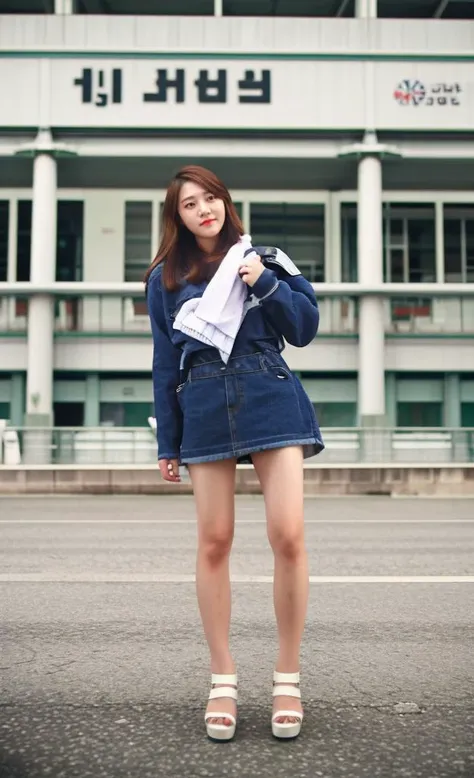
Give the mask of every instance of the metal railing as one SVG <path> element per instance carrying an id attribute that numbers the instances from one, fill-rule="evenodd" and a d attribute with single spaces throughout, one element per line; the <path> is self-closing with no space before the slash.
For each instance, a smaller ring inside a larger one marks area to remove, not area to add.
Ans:
<path id="1" fill-rule="evenodd" d="M 20 464 L 33 465 L 44 464 L 81 466 L 86 465 L 146 465 L 157 464 L 157 446 L 154 432 L 150 427 L 130 428 L 109 427 L 51 428 L 20 428 L 6 427 L 3 432 L 3 452 L 0 458 L 0 464 Z M 474 463 L 474 428 L 325 428 L 322 432 L 326 447 L 325 451 L 314 459 L 315 463 L 340 464 L 433 464 Z M 2 447 L 0 430 L 0 453 Z"/>
<path id="2" fill-rule="evenodd" d="M 366 297 L 382 297 L 384 301 L 385 331 L 387 335 L 474 334 L 474 284 L 383 284 L 374 286 L 352 284 L 313 284 L 320 307 L 320 335 L 356 335 L 358 331 L 360 299 Z M 27 283 L 0 283 L 0 334 L 23 334 L 27 333 L 29 300 L 35 295 L 48 296 L 54 300 L 54 326 L 56 334 L 105 335 L 150 334 L 150 328 L 143 284 L 122 283 L 102 284 L 85 282 L 42 285 Z"/>

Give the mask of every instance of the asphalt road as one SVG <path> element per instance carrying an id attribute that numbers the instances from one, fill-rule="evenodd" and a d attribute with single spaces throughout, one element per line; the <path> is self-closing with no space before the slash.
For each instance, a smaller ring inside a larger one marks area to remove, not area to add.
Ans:
<path id="1" fill-rule="evenodd" d="M 261 498 L 239 498 L 232 564 L 233 592 L 232 641 L 239 674 L 239 720 L 236 738 L 231 744 L 214 744 L 205 737 L 203 714 L 210 681 L 207 651 L 201 630 L 193 584 L 196 535 L 191 498 L 137 497 L 0 498 L 0 778 L 168 778 L 235 777 L 368 778 L 474 778 L 474 500 L 317 499 L 307 500 L 307 539 L 312 579 L 309 611 L 302 655 L 302 692 L 306 715 L 301 737 L 283 744 L 270 736 L 271 676 L 277 648 L 272 602 L 272 555 L 267 543 Z"/>

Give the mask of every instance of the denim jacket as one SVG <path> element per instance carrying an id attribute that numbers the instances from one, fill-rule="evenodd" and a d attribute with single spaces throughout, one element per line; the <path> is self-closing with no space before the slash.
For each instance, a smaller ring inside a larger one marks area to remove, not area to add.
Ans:
<path id="1" fill-rule="evenodd" d="M 258 350 L 259 344 L 277 348 L 281 351 L 284 347 L 284 340 L 295 347 L 303 347 L 310 343 L 317 333 L 319 322 L 319 311 L 314 290 L 286 254 L 277 248 L 255 246 L 254 250 L 262 257 L 265 269 L 249 292 L 246 305 L 247 311 L 235 340 L 233 354 L 243 354 Z M 146 292 L 153 339 L 153 359 L 152 374 L 159 459 L 178 459 L 182 434 L 182 414 L 177 397 L 176 390 L 181 381 L 186 364 L 193 352 L 210 347 L 173 328 L 173 320 L 182 304 L 189 299 L 202 296 L 207 285 L 206 281 L 196 284 L 184 282 L 176 291 L 167 291 L 162 284 L 162 268 L 161 264 L 154 269 L 149 278 Z"/>

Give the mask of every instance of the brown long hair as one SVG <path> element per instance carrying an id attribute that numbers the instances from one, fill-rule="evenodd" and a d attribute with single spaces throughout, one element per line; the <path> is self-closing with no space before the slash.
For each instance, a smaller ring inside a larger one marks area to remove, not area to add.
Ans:
<path id="1" fill-rule="evenodd" d="M 189 165 L 180 169 L 168 186 L 163 209 L 163 231 L 160 245 L 156 256 L 145 274 L 145 284 L 156 266 L 164 261 L 162 277 L 164 287 L 169 290 L 177 289 L 182 280 L 197 283 L 209 276 L 209 261 L 214 264 L 222 259 L 230 248 L 244 233 L 244 228 L 226 187 L 212 171 L 198 165 Z M 224 201 L 225 208 L 225 220 L 219 236 L 215 252 L 212 256 L 207 255 L 204 263 L 204 253 L 199 247 L 194 235 L 184 226 L 178 212 L 179 195 L 184 182 L 192 182 L 200 186 L 207 192 Z"/>

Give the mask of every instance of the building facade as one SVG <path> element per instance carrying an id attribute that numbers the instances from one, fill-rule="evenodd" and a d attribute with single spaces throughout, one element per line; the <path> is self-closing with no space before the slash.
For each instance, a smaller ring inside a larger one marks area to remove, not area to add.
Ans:
<path id="1" fill-rule="evenodd" d="M 412 0 L 405 2 L 326 0 L 194 0 L 152 3 L 145 0 L 0 0 L 0 416 L 15 426 L 40 422 L 61 426 L 143 426 L 152 409 L 151 341 L 141 281 L 159 242 L 161 209 L 167 182 L 177 167 L 192 162 L 208 166 L 225 180 L 254 242 L 280 245 L 317 289 L 321 311 L 320 333 L 303 351 L 288 347 L 284 356 L 306 386 L 324 428 L 371 424 L 405 427 L 474 427 L 474 20 L 474 4 L 452 0 Z"/>

